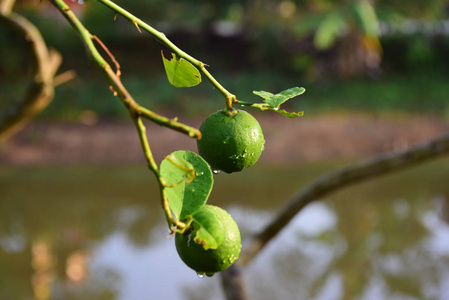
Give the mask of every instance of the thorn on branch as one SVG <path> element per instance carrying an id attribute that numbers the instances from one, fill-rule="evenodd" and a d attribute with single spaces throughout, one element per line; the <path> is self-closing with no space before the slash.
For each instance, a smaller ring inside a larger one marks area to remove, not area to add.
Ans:
<path id="1" fill-rule="evenodd" d="M 133 23 L 136 27 L 139 32 L 139 33 L 143 33 L 142 32 L 139 26 L 137 21 L 133 21 Z"/>

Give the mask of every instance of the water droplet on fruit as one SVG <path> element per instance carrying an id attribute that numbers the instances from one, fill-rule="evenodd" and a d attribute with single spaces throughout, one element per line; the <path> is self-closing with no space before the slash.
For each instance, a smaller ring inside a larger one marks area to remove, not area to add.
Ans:
<path id="1" fill-rule="evenodd" d="M 197 276 L 200 278 L 204 278 L 204 277 L 206 274 L 202 272 L 197 272 Z"/>
<path id="2" fill-rule="evenodd" d="M 220 172 L 220 170 L 213 170 L 212 172 L 215 174 L 219 174 Z"/>
<path id="3" fill-rule="evenodd" d="M 278 111 L 279 109 L 279 107 L 274 108 L 275 111 Z"/>

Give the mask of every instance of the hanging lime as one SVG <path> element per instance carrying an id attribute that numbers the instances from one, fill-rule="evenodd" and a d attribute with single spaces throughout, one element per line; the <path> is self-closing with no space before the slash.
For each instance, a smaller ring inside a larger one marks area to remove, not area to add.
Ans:
<path id="1" fill-rule="evenodd" d="M 241 171 L 256 163 L 263 151 L 265 142 L 262 130 L 257 120 L 247 112 L 242 110 L 234 110 L 231 114 L 221 109 L 207 117 L 200 127 L 202 137 L 197 143 L 199 153 L 210 165 L 213 170 L 220 170 L 229 173 Z"/>
<path id="2" fill-rule="evenodd" d="M 177 233 L 175 237 L 176 248 L 179 255 L 185 264 L 194 270 L 200 275 L 206 275 L 211 276 L 215 273 L 225 270 L 230 266 L 238 259 L 241 248 L 241 238 L 239 229 L 237 224 L 228 212 L 218 207 L 210 205 L 206 205 L 192 214 L 193 221 L 191 225 L 183 234 Z"/>

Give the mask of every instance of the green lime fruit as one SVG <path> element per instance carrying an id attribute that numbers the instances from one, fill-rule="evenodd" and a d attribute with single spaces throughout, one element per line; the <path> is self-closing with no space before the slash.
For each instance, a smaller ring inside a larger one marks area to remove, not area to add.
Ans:
<path id="1" fill-rule="evenodd" d="M 197 141 L 198 151 L 200 155 L 208 162 L 213 170 L 220 170 L 229 173 L 241 171 L 256 163 L 263 151 L 265 142 L 262 130 L 257 120 L 247 112 L 242 110 L 235 110 L 230 114 L 223 110 L 219 110 L 206 118 L 200 127 L 202 138 Z"/>
<path id="2" fill-rule="evenodd" d="M 211 276 L 215 273 L 225 270 L 230 266 L 238 259 L 241 248 L 241 238 L 239 229 L 237 224 L 230 214 L 216 206 L 206 205 L 201 208 L 192 214 L 193 221 L 190 227 L 183 234 L 177 233 L 175 237 L 175 242 L 177 251 L 180 257 L 185 264 L 197 272 L 198 275 L 204 275 Z"/>

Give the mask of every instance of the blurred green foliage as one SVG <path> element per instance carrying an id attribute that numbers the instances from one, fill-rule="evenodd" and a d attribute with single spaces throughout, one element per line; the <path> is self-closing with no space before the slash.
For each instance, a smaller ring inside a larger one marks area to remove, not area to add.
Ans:
<path id="1" fill-rule="evenodd" d="M 244 101 L 254 101 L 253 90 L 279 91 L 292 86 L 305 86 L 308 92 L 290 104 L 310 113 L 334 109 L 406 110 L 411 111 L 448 113 L 446 82 L 449 65 L 449 34 L 428 34 L 424 29 L 447 16 L 447 1 L 439 0 L 420 1 L 390 0 L 375 0 L 374 11 L 367 0 L 332 1 L 328 0 L 285 0 L 281 1 L 233 0 L 222 1 L 202 0 L 166 1 L 160 0 L 132 1 L 116 0 L 118 4 L 164 33 L 183 50 L 211 66 L 210 71 L 225 87 Z M 101 38 L 121 64 L 124 83 L 139 102 L 154 109 L 181 109 L 188 114 L 223 107 L 221 96 L 206 82 L 197 87 L 184 89 L 173 88 L 166 80 L 160 53 L 163 49 L 167 55 L 170 51 L 145 33 L 139 33 L 134 26 L 119 16 L 115 22 L 113 12 L 94 0 L 86 0 L 83 5 L 67 1 L 90 31 Z M 75 33 L 55 10 L 47 2 L 31 1 L 18 1 L 15 10 L 28 18 L 40 29 L 49 45 L 59 50 L 65 56 L 61 70 L 73 69 L 78 73 L 78 78 L 57 88 L 55 100 L 43 115 L 44 118 L 63 118 L 76 119 L 82 110 L 92 110 L 105 117 L 126 117 L 127 113 L 113 97 L 100 73 L 89 64 L 83 47 Z M 381 27 L 382 63 L 379 69 L 352 80 L 341 80 L 333 67 L 342 51 L 339 46 L 349 28 L 358 28 L 356 32 L 362 35 L 376 35 Z M 6 97 L 3 86 L 13 86 L 14 77 L 10 73 L 22 74 L 25 54 L 15 51 L 17 43 L 1 30 L 0 41 L 9 47 L 0 47 L 1 55 L 9 60 L 1 60 L 2 99 Z M 411 34 L 409 29 L 385 31 L 385 24 L 405 25 L 408 19 L 419 19 L 421 26 Z M 329 20 L 328 31 L 316 36 Z M 323 47 L 317 47 L 316 39 L 321 39 Z M 2 77 L 2 69 L 9 71 Z M 335 20 L 343 26 L 335 26 Z M 19 92 L 11 92 L 15 97 Z"/>

